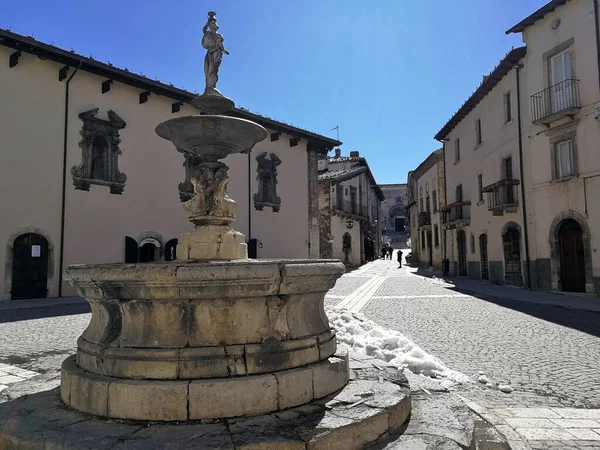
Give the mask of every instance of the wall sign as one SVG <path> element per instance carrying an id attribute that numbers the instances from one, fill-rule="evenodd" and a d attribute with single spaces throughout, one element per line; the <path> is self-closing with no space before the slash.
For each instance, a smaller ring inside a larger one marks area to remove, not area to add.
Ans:
<path id="1" fill-rule="evenodd" d="M 41 246 L 39 245 L 32 245 L 31 250 L 31 257 L 40 257 L 41 255 Z"/>

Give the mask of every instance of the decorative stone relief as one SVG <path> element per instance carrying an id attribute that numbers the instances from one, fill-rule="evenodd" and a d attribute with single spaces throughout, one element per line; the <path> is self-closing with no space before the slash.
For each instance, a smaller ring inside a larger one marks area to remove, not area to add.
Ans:
<path id="1" fill-rule="evenodd" d="M 127 178 L 125 174 L 118 170 L 118 157 L 121 153 L 119 146 L 120 140 L 118 132 L 126 126 L 126 122 L 113 111 L 108 111 L 108 121 L 97 118 L 98 108 L 79 114 L 79 118 L 83 121 L 83 127 L 80 133 L 82 137 L 79 145 L 82 150 L 82 163 L 71 168 L 75 189 L 88 191 L 91 184 L 109 186 L 111 194 L 122 194 Z"/>
<path id="2" fill-rule="evenodd" d="M 272 207 L 273 212 L 279 212 L 281 205 L 281 198 L 277 194 L 276 188 L 278 183 L 277 178 L 277 167 L 283 162 L 273 153 L 270 154 L 270 159 L 267 159 L 267 151 L 259 155 L 256 159 L 258 163 L 257 173 L 258 171 L 257 180 L 259 181 L 258 192 L 253 195 L 255 209 L 261 211 L 265 206 Z"/>

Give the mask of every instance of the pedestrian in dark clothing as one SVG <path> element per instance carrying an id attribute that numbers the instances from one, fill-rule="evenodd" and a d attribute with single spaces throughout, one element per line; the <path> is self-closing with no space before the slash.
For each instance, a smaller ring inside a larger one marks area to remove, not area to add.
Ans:
<path id="1" fill-rule="evenodd" d="M 382 259 L 385 259 L 387 254 L 387 249 L 384 245 L 384 247 L 382 247 L 381 251 L 381 255 Z"/>
<path id="2" fill-rule="evenodd" d="M 403 252 L 399 249 L 397 253 L 397 259 L 399 264 L 399 268 L 401 268 L 402 264 L 402 258 Z"/>
<path id="3" fill-rule="evenodd" d="M 389 258 L 391 261 L 393 254 L 393 248 L 391 246 L 388 248 L 388 252 Z"/>

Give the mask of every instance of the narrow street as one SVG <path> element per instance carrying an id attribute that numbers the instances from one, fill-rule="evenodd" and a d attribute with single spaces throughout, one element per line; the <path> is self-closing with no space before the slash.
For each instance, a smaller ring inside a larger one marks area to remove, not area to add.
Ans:
<path id="1" fill-rule="evenodd" d="M 483 411 L 500 418 L 515 429 L 525 425 L 533 429 L 529 448 L 538 449 L 558 448 L 565 449 L 600 448 L 600 440 L 593 441 L 593 433 L 600 432 L 600 340 L 599 333 L 600 313 L 539 304 L 515 300 L 465 294 L 439 279 L 416 275 L 417 269 L 406 265 L 399 269 L 395 259 L 391 260 L 377 260 L 344 275 L 326 297 L 326 307 L 340 307 L 361 313 L 381 326 L 399 331 L 429 353 L 438 358 L 447 366 L 470 377 L 473 382 L 456 386 L 456 392 Z M 59 385 L 60 364 L 66 356 L 75 352 L 77 338 L 87 326 L 90 315 L 82 312 L 82 304 L 56 308 L 56 316 L 39 318 L 39 310 L 23 310 L 10 322 L 0 323 L 0 403 L 25 394 L 52 388 Z M 561 440 L 563 431 L 544 428 L 555 417 L 553 424 L 563 420 L 579 429 L 585 441 Z M 507 384 L 514 389 L 511 393 L 500 392 L 497 383 Z M 503 288 L 514 298 L 520 292 L 510 288 Z M 482 374 L 491 382 L 485 385 L 478 381 Z"/>

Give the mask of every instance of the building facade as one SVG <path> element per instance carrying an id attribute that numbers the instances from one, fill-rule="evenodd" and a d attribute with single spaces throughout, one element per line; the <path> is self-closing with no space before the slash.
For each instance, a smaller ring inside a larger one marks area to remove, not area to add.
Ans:
<path id="1" fill-rule="evenodd" d="M 532 281 L 533 287 L 544 290 L 600 294 L 600 254 L 596 250 L 600 237 L 600 203 L 596 200 L 600 194 L 600 152 L 597 147 L 600 140 L 600 40 L 598 2 L 590 0 L 554 0 L 506 32 L 521 33 L 527 48 L 522 83 L 527 94 L 523 127 L 526 143 L 524 148 L 527 198 L 527 214 L 532 236 L 530 244 Z"/>
<path id="2" fill-rule="evenodd" d="M 408 197 L 407 214 L 410 219 L 410 230 L 412 258 L 420 264 L 442 269 L 442 261 L 444 257 L 443 235 L 444 231 L 440 209 L 441 205 L 445 205 L 444 165 L 443 150 L 439 149 L 431 153 L 428 158 L 415 169 L 408 174 L 407 193 Z"/>
<path id="3" fill-rule="evenodd" d="M 517 76 L 526 52 L 525 46 L 512 50 L 482 82 L 476 90 L 434 138 L 444 143 L 443 152 L 445 172 L 446 204 L 442 206 L 445 247 L 445 254 L 449 261 L 450 273 L 477 279 L 485 279 L 497 284 L 524 286 L 525 266 L 525 248 L 523 232 L 523 216 L 521 196 L 520 149 L 520 139 L 518 123 L 518 101 Z"/>
<path id="4" fill-rule="evenodd" d="M 140 262 L 174 259 L 178 234 L 192 228 L 180 202 L 189 199 L 192 188 L 184 166 L 190 162 L 168 142 L 158 137 L 154 130 L 159 123 L 170 118 L 199 113 L 188 104 L 195 94 L 114 67 L 4 30 L 0 30 L 0 80 L 1 143 L 0 184 L 4 194 L 1 198 L 0 242 L 5 243 L 5 251 L 0 253 L 0 300 L 74 295 L 74 290 L 61 279 L 67 265 L 82 263 Z M 237 203 L 237 219 L 233 226 L 247 236 L 250 256 L 262 258 L 319 258 L 318 160 L 340 142 L 236 108 L 229 114 L 257 122 L 267 129 L 270 135 L 247 155 L 235 154 L 224 160 L 230 168 L 229 194 Z"/>
<path id="5" fill-rule="evenodd" d="M 355 151 L 351 152 L 349 157 L 342 157 L 339 147 L 334 157 L 320 159 L 319 164 L 319 222 L 321 238 L 320 242 L 321 258 L 332 258 L 339 259 L 350 267 L 356 267 L 373 258 L 379 253 L 381 246 L 381 225 L 380 215 L 381 203 L 384 198 L 382 191 L 377 185 L 366 160 Z"/>
<path id="6" fill-rule="evenodd" d="M 383 240 L 396 248 L 406 248 L 409 236 L 410 238 L 409 216 L 407 210 L 408 197 L 407 194 L 407 184 L 385 184 L 380 186 L 386 199 L 382 203 L 381 215 Z"/>

